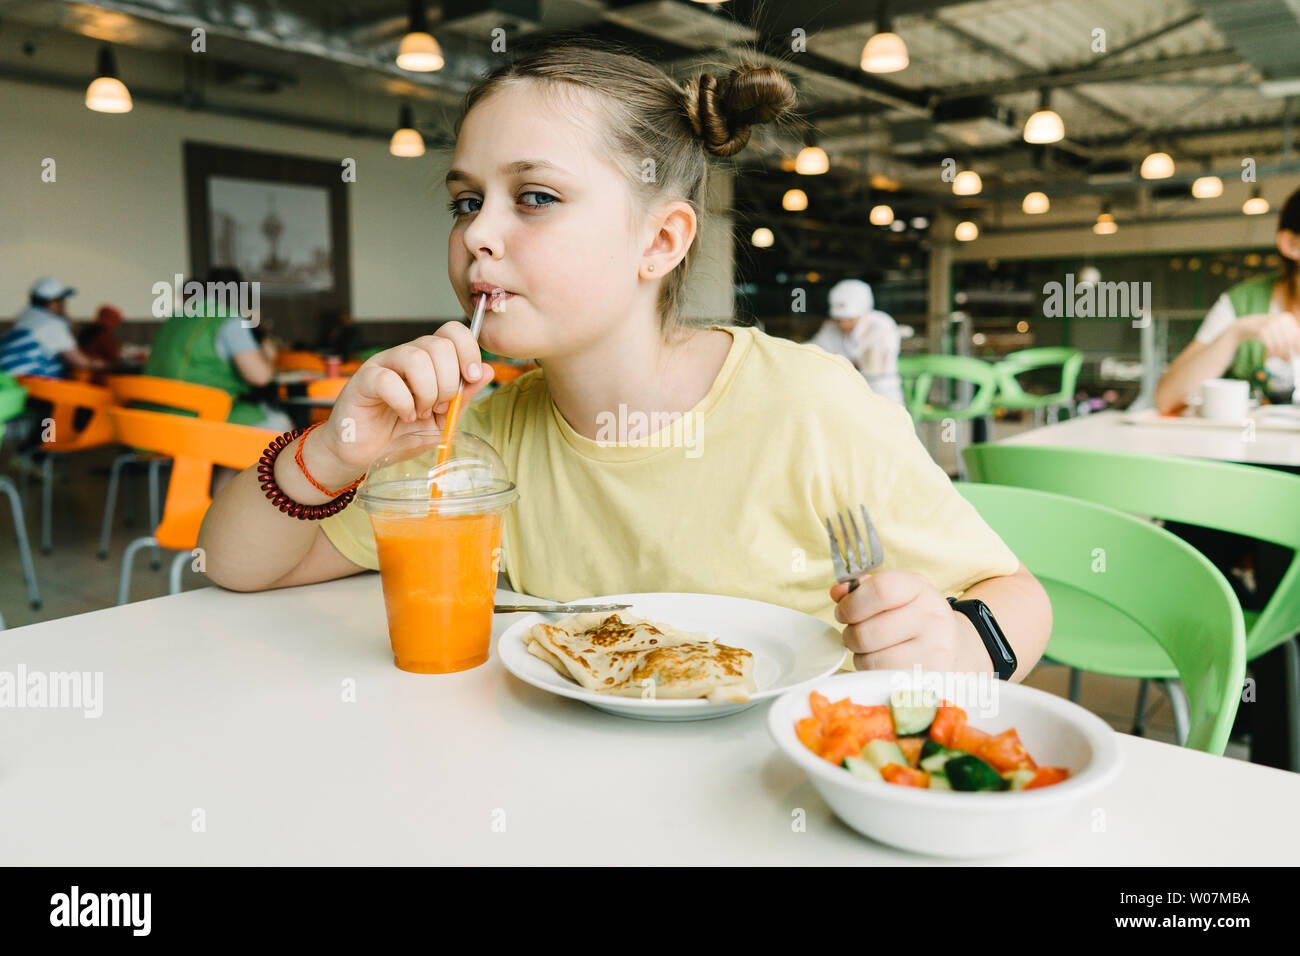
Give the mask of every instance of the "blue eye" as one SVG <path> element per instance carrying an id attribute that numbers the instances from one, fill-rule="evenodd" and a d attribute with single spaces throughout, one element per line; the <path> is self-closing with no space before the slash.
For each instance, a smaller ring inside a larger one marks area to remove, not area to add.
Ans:
<path id="1" fill-rule="evenodd" d="M 558 201 L 557 197 L 547 193 L 538 191 L 527 191 L 520 196 L 527 196 L 540 197 L 550 201 L 544 202 L 526 203 L 523 205 L 536 207 L 541 206 L 551 205 Z"/>
<path id="2" fill-rule="evenodd" d="M 465 210 L 461 208 L 460 204 L 466 202 L 482 202 L 474 197 L 466 197 L 459 199 L 455 199 L 449 202 L 449 211 L 454 218 L 458 218 L 469 213 L 472 210 Z"/>

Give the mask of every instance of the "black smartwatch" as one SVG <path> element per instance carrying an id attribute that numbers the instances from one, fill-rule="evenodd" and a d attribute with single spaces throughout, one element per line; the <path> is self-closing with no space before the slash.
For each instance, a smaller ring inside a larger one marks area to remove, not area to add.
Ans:
<path id="1" fill-rule="evenodd" d="M 1017 667 L 1017 659 L 1010 644 L 1001 630 L 987 605 L 979 599 L 961 600 L 949 597 L 948 601 L 955 610 L 962 613 L 971 621 L 982 640 L 990 657 L 999 679 L 1008 680 L 1014 673 Z"/>

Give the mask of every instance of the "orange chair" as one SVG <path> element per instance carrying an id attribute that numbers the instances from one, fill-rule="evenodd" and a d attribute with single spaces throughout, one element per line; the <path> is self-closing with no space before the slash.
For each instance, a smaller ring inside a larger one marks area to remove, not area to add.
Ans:
<path id="1" fill-rule="evenodd" d="M 229 393 L 221 389 L 172 379 L 141 375 L 114 375 L 108 377 L 107 384 L 119 406 L 135 401 L 148 402 L 194 413 L 202 420 L 224 421 L 228 418 L 233 400 Z M 161 518 L 160 470 L 171 461 L 166 456 L 140 453 L 135 450 L 127 450 L 116 457 L 111 468 L 99 543 L 98 556 L 101 560 L 107 559 L 119 483 L 129 478 L 126 466 L 143 465 L 148 467 L 149 513 L 150 527 L 156 527 Z M 125 523 L 130 527 L 132 495 L 127 487 L 125 503 Z M 156 549 L 150 565 L 155 569 L 160 567 L 160 550 Z"/>
<path id="2" fill-rule="evenodd" d="M 214 464 L 243 470 L 255 463 L 277 432 L 235 424 L 184 417 L 171 414 L 113 407 L 109 411 L 121 442 L 171 457 L 173 462 L 162 519 L 152 536 L 135 539 L 126 547 L 119 587 L 118 605 L 128 603 L 133 557 L 139 549 L 157 545 L 177 552 L 169 569 L 170 594 L 180 593 L 182 571 L 186 560 L 192 558 L 202 521 L 211 502 L 209 491 Z"/>
<path id="3" fill-rule="evenodd" d="M 325 362 L 323 357 L 313 352 L 305 351 L 282 351 L 276 354 L 275 367 L 281 371 L 304 371 L 325 373 Z"/>
<path id="4" fill-rule="evenodd" d="M 346 385 L 349 379 L 346 375 L 338 377 L 320 379 L 308 383 L 306 389 L 307 397 L 313 399 L 336 399 Z M 310 417 L 312 423 L 328 420 L 330 408 L 320 407 L 312 407 Z"/>
<path id="5" fill-rule="evenodd" d="M 340 365 L 340 374 L 347 376 L 354 374 L 358 371 L 363 363 L 361 360 L 346 361 Z"/>
<path id="6" fill-rule="evenodd" d="M 50 435 L 33 454 L 42 453 L 42 516 L 41 551 L 48 555 L 52 550 L 52 520 L 53 468 L 56 457 L 106 445 L 113 441 L 113 427 L 105 411 L 113 404 L 113 395 L 108 388 L 88 384 L 38 376 L 23 376 L 16 380 L 27 390 L 29 397 L 44 400 L 54 406 L 48 428 L 43 424 L 41 433 Z M 91 416 L 82 429 L 74 427 L 78 409 L 91 409 Z"/>

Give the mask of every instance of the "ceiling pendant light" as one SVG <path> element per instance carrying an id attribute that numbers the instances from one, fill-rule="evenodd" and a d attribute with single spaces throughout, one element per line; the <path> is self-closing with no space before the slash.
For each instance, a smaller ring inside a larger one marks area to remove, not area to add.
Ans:
<path id="1" fill-rule="evenodd" d="M 954 237 L 959 241 L 967 242 L 976 239 L 979 234 L 978 226 L 972 221 L 962 221 L 957 224 L 954 231 Z"/>
<path id="2" fill-rule="evenodd" d="M 1093 232 L 1098 235 L 1110 235 L 1117 232 L 1118 226 L 1109 210 L 1109 204 L 1105 204 L 1098 215 L 1097 219 L 1092 228 Z"/>
<path id="3" fill-rule="evenodd" d="M 1146 179 L 1165 179 L 1174 175 L 1175 167 L 1174 162 L 1168 153 L 1160 151 L 1149 153 L 1144 159 L 1140 168 L 1140 177 Z"/>
<path id="4" fill-rule="evenodd" d="M 772 246 L 774 242 L 774 235 L 771 229 L 764 227 L 759 227 L 753 231 L 751 238 L 751 244 L 758 248 L 767 248 Z"/>
<path id="5" fill-rule="evenodd" d="M 414 72 L 429 72 L 441 69 L 445 62 L 439 45 L 434 37 L 429 33 L 426 13 L 423 0 L 411 0 L 408 32 L 401 41 L 395 63 L 399 68 Z"/>
<path id="6" fill-rule="evenodd" d="M 808 198 L 805 192 L 796 188 L 787 190 L 782 199 L 782 208 L 788 211 L 801 211 L 807 208 L 808 204 Z"/>
<path id="7" fill-rule="evenodd" d="M 886 7 L 883 2 L 879 7 L 875 34 L 871 37 L 863 48 L 860 65 L 862 70 L 872 73 L 890 73 L 905 69 L 910 64 L 907 48 L 902 38 L 892 31 Z"/>
<path id="8" fill-rule="evenodd" d="M 826 173 L 829 168 L 829 159 L 824 150 L 817 146 L 814 139 L 810 137 L 807 144 L 798 154 L 795 161 L 795 172 L 801 175 L 818 175 Z"/>
<path id="9" fill-rule="evenodd" d="M 1268 212 L 1270 207 L 1268 201 L 1261 196 L 1261 191 L 1259 186 L 1255 185 L 1252 190 L 1251 196 L 1245 202 L 1242 207 L 1242 212 L 1247 215 L 1260 215 Z"/>
<path id="10" fill-rule="evenodd" d="M 1028 118 L 1023 131 L 1023 137 L 1026 142 L 1034 144 L 1048 144 L 1060 141 L 1064 138 L 1064 130 L 1062 118 L 1049 107 L 1050 97 L 1050 88 L 1041 91 L 1039 110 Z"/>
<path id="11" fill-rule="evenodd" d="M 133 103 L 127 87 L 118 79 L 115 58 L 112 50 L 107 44 L 99 50 L 97 75 L 86 89 L 85 106 L 92 111 L 111 113 L 125 113 L 132 111 Z"/>
<path id="12" fill-rule="evenodd" d="M 390 141 L 390 153 L 395 156 L 406 158 L 422 156 L 425 151 L 425 146 L 422 136 L 414 127 L 412 111 L 409 105 L 403 105 L 399 115 L 399 127 L 394 133 Z"/>
<path id="13" fill-rule="evenodd" d="M 1043 214 L 1049 211 L 1050 207 L 1050 202 L 1046 194 L 1040 191 L 1027 193 L 1022 202 L 1022 210 L 1025 214 L 1034 215 Z"/>
<path id="14" fill-rule="evenodd" d="M 895 221 L 895 215 L 892 207 L 887 204 L 877 204 L 870 209 L 869 220 L 871 224 L 879 226 L 887 226 Z"/>
<path id="15" fill-rule="evenodd" d="M 954 179 L 952 185 L 953 193 L 957 195 L 977 195 L 982 189 L 982 181 L 978 173 L 972 170 L 962 170 Z"/>
<path id="16" fill-rule="evenodd" d="M 1207 170 L 1206 174 L 1196 179 L 1192 184 L 1191 191 L 1194 198 L 1201 199 L 1210 199 L 1220 197 L 1223 191 L 1223 184 L 1221 179 L 1211 173 L 1212 163 L 1207 161 Z"/>

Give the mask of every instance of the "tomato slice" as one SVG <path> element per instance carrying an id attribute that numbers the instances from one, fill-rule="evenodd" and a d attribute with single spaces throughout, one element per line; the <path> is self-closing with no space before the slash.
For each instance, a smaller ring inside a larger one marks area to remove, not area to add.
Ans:
<path id="1" fill-rule="evenodd" d="M 929 776 L 927 772 L 897 765 L 890 763 L 880 768 L 880 773 L 883 779 L 890 783 L 898 785 L 920 788 L 929 788 Z"/>
<path id="2" fill-rule="evenodd" d="M 903 752 L 910 766 L 915 769 L 918 765 L 924 740 L 920 737 L 905 737 L 898 739 L 898 745 Z"/>
<path id="3" fill-rule="evenodd" d="M 1009 729 L 1001 733 L 990 737 L 981 742 L 978 749 L 971 748 L 971 752 L 983 759 L 1001 773 L 1021 768 L 1037 769 L 1014 729 Z"/>
<path id="4" fill-rule="evenodd" d="M 1068 769 L 1055 767 L 1038 768 L 1033 779 L 1028 783 L 1024 789 L 1033 789 L 1053 785 L 1068 779 L 1069 775 Z"/>
<path id="5" fill-rule="evenodd" d="M 826 718 L 830 709 L 830 704 L 827 698 L 823 695 L 813 690 L 810 695 L 809 699 L 813 717 L 820 722 Z"/>
<path id="6" fill-rule="evenodd" d="M 855 705 L 855 724 L 862 736 L 864 743 L 873 739 L 897 740 L 894 730 L 891 714 L 887 705 L 873 706 Z"/>
<path id="7" fill-rule="evenodd" d="M 955 741 L 961 729 L 965 726 L 967 718 L 965 712 L 959 708 L 947 706 L 943 706 L 938 709 L 929 729 L 929 736 L 938 743 L 952 749 L 957 749 Z"/>
<path id="8" fill-rule="evenodd" d="M 809 749 L 820 755 L 822 747 L 822 738 L 821 725 L 816 717 L 807 717 L 796 722 L 796 734 L 799 740 Z"/>

